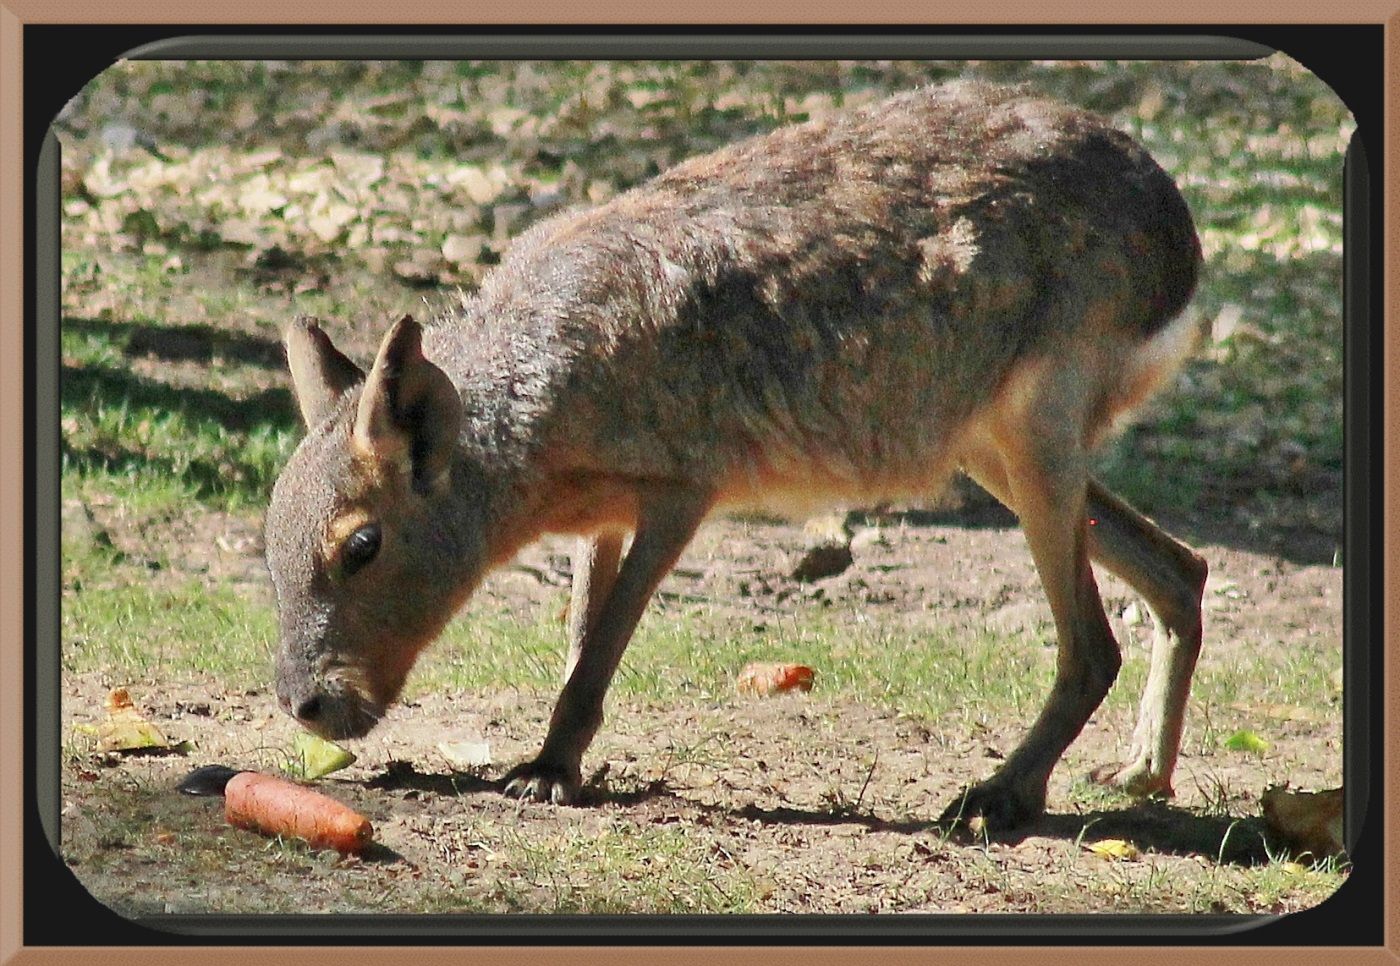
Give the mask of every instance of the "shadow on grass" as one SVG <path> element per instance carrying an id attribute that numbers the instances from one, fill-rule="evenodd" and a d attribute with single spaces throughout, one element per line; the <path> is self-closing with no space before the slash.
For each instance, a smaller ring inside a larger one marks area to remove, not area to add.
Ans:
<path id="1" fill-rule="evenodd" d="M 965 845 L 985 841 L 1014 846 L 1033 836 L 1087 843 L 1108 839 L 1120 839 L 1131 843 L 1141 850 L 1177 856 L 1199 856 L 1226 864 L 1249 866 L 1268 864 L 1273 843 L 1267 841 L 1263 819 L 1204 815 L 1164 803 L 1148 801 L 1119 810 L 1099 810 L 1075 814 L 1046 814 L 1015 830 L 977 835 L 936 820 L 887 820 L 868 812 L 808 810 L 784 807 L 766 809 L 751 805 L 732 812 L 736 817 L 768 823 L 825 825 L 858 824 L 870 830 L 912 834 L 922 832 L 944 832 L 951 840 Z"/>
<path id="2" fill-rule="evenodd" d="M 1255 499 L 1257 492 L 1289 488 L 1262 467 L 1250 467 L 1222 480 L 1202 466 L 1162 467 L 1164 486 L 1151 489 L 1153 505 L 1144 508 L 1170 532 L 1189 545 L 1219 544 L 1246 551 L 1280 557 L 1301 566 L 1331 564 L 1341 536 L 1311 528 L 1253 527 L 1236 519 L 1232 509 Z M 213 420 L 229 431 L 245 432 L 259 426 L 288 431 L 298 428 L 292 394 L 283 388 L 266 389 L 241 400 L 210 389 L 172 386 L 118 367 L 95 365 L 64 365 L 60 382 L 65 403 L 87 398 L 94 407 L 128 405 L 167 411 L 181 410 L 194 417 Z M 278 340 L 205 325 L 164 326 L 69 317 L 62 322 L 66 331 L 109 337 L 127 357 L 154 357 L 164 361 L 213 365 L 221 361 L 280 371 L 285 367 L 285 354 Z M 954 509 L 906 509 L 857 514 L 861 522 L 894 521 L 918 527 L 943 525 L 979 529 L 1009 529 L 1017 526 L 1016 516 L 970 481 L 961 478 L 954 486 Z M 71 457 L 107 469 L 131 469 L 144 462 L 159 470 L 161 461 L 136 452 L 85 452 L 65 450 Z M 1317 491 L 1293 495 L 1330 501 L 1341 498 L 1329 489 L 1331 476 L 1309 484 Z M 217 484 L 225 469 L 194 470 L 201 491 Z M 1168 485 L 1177 475 L 1197 482 L 1191 485 Z"/>
<path id="3" fill-rule="evenodd" d="M 772 824 L 828 825 L 857 824 L 870 830 L 901 833 L 946 832 L 951 841 L 967 844 L 985 841 L 1014 846 L 1034 836 L 1087 844 L 1106 839 L 1127 840 L 1141 850 L 1177 856 L 1199 856 L 1226 864 L 1246 866 L 1268 864 L 1271 848 L 1276 854 L 1282 847 L 1268 841 L 1262 818 L 1203 815 L 1163 803 L 1147 802 L 1117 810 L 1099 810 L 1076 814 L 1046 814 L 1016 830 L 977 835 L 934 820 L 887 820 L 868 812 L 811 810 L 786 807 L 767 809 L 751 805 L 733 811 L 719 810 L 738 818 Z"/>
<path id="4" fill-rule="evenodd" d="M 413 790 L 451 797 L 469 794 L 491 793 L 504 794 L 504 779 L 489 779 L 470 772 L 432 773 L 419 772 L 411 762 L 395 760 L 388 763 L 384 771 L 365 783 L 368 788 L 395 790 Z M 663 778 L 636 789 L 623 791 L 611 788 L 598 773 L 586 782 L 579 795 L 579 806 L 592 807 L 603 805 L 634 806 L 654 799 L 667 798 L 680 799 Z"/>
<path id="5" fill-rule="evenodd" d="M 1220 493 L 1200 493 L 1195 504 L 1179 504 L 1167 496 L 1160 507 L 1154 507 L 1145 513 L 1174 538 L 1193 547 L 1213 545 L 1280 558 L 1298 565 L 1332 565 L 1341 537 L 1315 528 L 1278 526 L 1271 529 L 1253 527 L 1236 519 L 1232 513 L 1237 492 L 1269 489 L 1274 481 L 1261 471 L 1256 477 L 1234 479 L 1229 487 L 1219 486 Z M 1017 516 L 968 480 L 960 483 L 981 493 L 962 500 L 961 504 L 950 508 L 903 508 L 892 511 L 864 511 L 853 514 L 855 521 L 863 525 L 898 523 L 912 527 L 950 526 L 965 529 L 1014 529 L 1020 525 Z"/>
<path id="6" fill-rule="evenodd" d="M 266 487 L 254 481 L 239 478 L 239 474 L 225 463 L 199 459 L 176 461 L 170 458 L 155 456 L 125 447 L 112 446 L 73 447 L 64 442 L 62 453 L 67 464 L 81 472 L 102 472 L 131 477 L 147 474 L 163 478 L 182 480 L 192 488 L 195 497 L 203 499 L 225 496 L 236 490 L 254 490 L 260 494 Z"/>
<path id="7" fill-rule="evenodd" d="M 60 370 L 60 392 L 64 409 L 81 413 L 79 430 L 59 435 L 64 462 L 77 470 L 152 476 L 187 482 L 201 499 L 240 492 L 259 497 L 269 489 L 277 467 L 271 464 L 267 443 L 297 431 L 299 422 L 291 392 L 280 387 L 262 389 L 240 398 L 203 386 L 173 385 L 111 363 L 63 364 Z M 163 418 L 178 413 L 188 424 L 154 443 L 140 436 L 143 422 L 160 428 Z M 190 358 L 193 347 L 172 342 L 168 359 Z M 222 348 L 255 355 L 262 352 L 249 343 L 225 343 Z M 103 428 L 103 414 L 119 413 L 115 431 Z M 250 447 L 254 435 L 263 437 Z"/>
<path id="8" fill-rule="evenodd" d="M 216 422 L 226 430 L 244 432 L 260 427 L 278 430 L 294 430 L 298 425 L 293 399 L 289 390 L 282 388 L 264 389 L 245 397 L 237 398 L 212 389 L 174 386 L 138 375 L 126 369 L 100 365 L 62 365 L 60 376 L 60 388 L 63 401 L 70 404 L 86 404 L 96 410 L 118 408 L 147 408 L 163 412 L 182 412 L 193 419 Z"/>
<path id="9" fill-rule="evenodd" d="M 119 321 L 106 321 L 83 318 L 65 317 L 61 324 L 65 331 L 86 335 L 100 335 L 111 339 L 119 345 L 126 356 L 152 356 L 166 361 L 208 363 L 217 359 L 278 370 L 285 369 L 286 361 L 281 341 L 203 324 L 161 326 Z"/>
<path id="10" fill-rule="evenodd" d="M 456 796 L 501 790 L 503 784 L 471 773 L 455 772 L 445 774 L 419 772 L 410 761 L 393 760 L 388 763 L 382 773 L 368 780 L 365 784 L 368 788 L 403 791 L 413 790 L 445 796 Z"/>

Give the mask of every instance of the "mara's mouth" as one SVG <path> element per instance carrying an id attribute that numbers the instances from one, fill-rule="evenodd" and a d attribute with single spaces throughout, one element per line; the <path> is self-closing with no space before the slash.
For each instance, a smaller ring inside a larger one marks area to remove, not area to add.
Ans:
<path id="1" fill-rule="evenodd" d="M 361 739 L 374 729 L 386 712 L 397 700 L 413 661 L 354 660 L 337 657 L 324 657 L 312 668 L 300 667 L 289 662 L 278 667 L 277 691 L 280 708 L 308 731 L 327 740 Z"/>
<path id="2" fill-rule="evenodd" d="M 302 727 L 321 738 L 333 741 L 362 738 L 372 731 L 384 714 L 385 707 L 351 694 L 345 695 L 324 695 L 313 701 L 305 704 L 293 716 Z"/>
<path id="3" fill-rule="evenodd" d="M 364 737 L 378 724 L 390 702 L 378 700 L 358 674 L 342 666 L 327 674 L 314 684 L 286 684 L 279 682 L 278 693 L 280 708 L 308 731 L 329 741 Z"/>

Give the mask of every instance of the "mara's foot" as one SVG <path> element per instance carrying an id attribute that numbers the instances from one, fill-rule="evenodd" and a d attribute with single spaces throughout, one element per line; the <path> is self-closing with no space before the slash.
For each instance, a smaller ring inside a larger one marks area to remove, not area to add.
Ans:
<path id="1" fill-rule="evenodd" d="M 970 828 L 976 821 L 989 831 L 1002 831 L 1015 828 L 1035 819 L 1045 811 L 1045 789 L 1043 784 L 995 777 L 964 790 L 943 812 L 940 821 Z"/>
<path id="2" fill-rule="evenodd" d="M 1161 774 L 1154 771 L 1149 760 L 1144 756 L 1122 765 L 1114 764 L 1095 768 L 1089 775 L 1093 782 L 1110 787 L 1137 797 L 1150 797 L 1169 798 L 1174 795 L 1170 774 Z"/>
<path id="3" fill-rule="evenodd" d="M 503 788 L 504 794 L 510 797 L 540 802 L 549 802 L 560 805 L 570 805 L 577 801 L 582 782 L 579 768 L 550 762 L 538 758 L 516 766 L 504 777 Z"/>

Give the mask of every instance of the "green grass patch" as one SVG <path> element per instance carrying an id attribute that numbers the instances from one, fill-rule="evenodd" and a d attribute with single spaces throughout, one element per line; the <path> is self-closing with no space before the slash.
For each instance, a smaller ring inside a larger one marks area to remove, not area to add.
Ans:
<path id="1" fill-rule="evenodd" d="M 717 863 L 712 845 L 696 838 L 683 827 L 640 827 L 619 825 L 615 828 L 542 836 L 517 830 L 504 830 L 496 846 L 517 874 L 520 890 L 533 892 L 532 911 L 573 914 L 739 914 L 755 912 L 755 880 L 744 867 Z"/>
<path id="2" fill-rule="evenodd" d="M 795 662 L 814 667 L 819 693 L 869 702 L 931 719 L 1011 713 L 1032 717 L 1043 702 L 1053 678 L 1054 649 L 1030 638 L 992 634 L 894 633 L 873 624 L 855 629 L 810 612 L 759 632 L 743 621 L 698 611 L 647 612 L 629 646 L 610 691 L 614 698 L 647 703 L 710 702 L 732 698 L 739 670 L 752 661 Z M 564 655 L 564 629 L 555 621 L 476 612 L 470 604 L 421 661 L 411 688 L 487 690 L 508 685 L 554 692 L 560 685 Z"/>
<path id="3" fill-rule="evenodd" d="M 253 685 L 267 682 L 277 630 L 274 615 L 268 607 L 253 605 L 233 590 L 190 579 L 163 586 L 150 586 L 139 573 L 112 569 L 118 580 L 84 586 L 80 592 L 65 593 L 61 607 L 62 666 L 65 673 L 102 672 L 115 679 L 155 681 L 193 674 L 211 676 L 230 685 Z"/>
<path id="4" fill-rule="evenodd" d="M 162 379 L 158 365 L 146 372 L 135 368 L 127 351 L 138 333 L 145 344 L 159 345 L 161 334 L 148 328 L 70 320 L 63 328 L 60 420 L 62 465 L 65 481 L 106 490 L 114 499 L 139 501 L 149 493 L 193 499 L 230 509 L 262 506 L 299 435 L 289 392 L 281 388 L 247 392 L 246 387 L 173 383 Z M 210 343 L 207 359 L 238 344 L 236 339 L 213 332 L 188 329 L 170 333 L 168 347 L 201 357 L 201 336 Z"/>

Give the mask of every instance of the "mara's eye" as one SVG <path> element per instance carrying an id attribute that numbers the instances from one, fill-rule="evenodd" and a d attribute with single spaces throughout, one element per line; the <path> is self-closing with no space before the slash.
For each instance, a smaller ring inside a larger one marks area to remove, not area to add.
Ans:
<path id="1" fill-rule="evenodd" d="M 379 550 L 381 542 L 381 532 L 378 524 L 368 524 L 357 529 L 345 540 L 341 550 L 341 565 L 342 575 L 347 577 L 353 574 L 373 560 Z"/>

